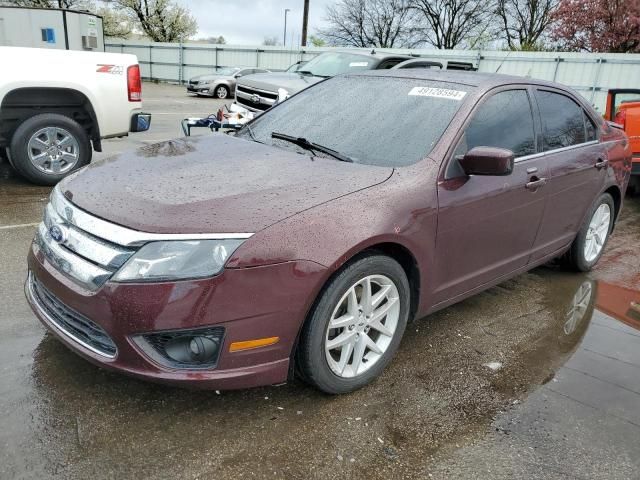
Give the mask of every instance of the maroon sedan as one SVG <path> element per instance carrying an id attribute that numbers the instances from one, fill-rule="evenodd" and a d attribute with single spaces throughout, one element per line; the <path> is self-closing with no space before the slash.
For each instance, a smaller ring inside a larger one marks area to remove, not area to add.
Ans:
<path id="1" fill-rule="evenodd" d="M 26 295 L 36 315 L 69 348 L 98 365 L 154 381 L 227 390 L 283 382 L 295 371 L 324 392 L 341 393 L 360 388 L 378 376 L 393 357 L 410 319 L 424 316 L 559 256 L 576 270 L 587 271 L 599 260 L 619 213 L 630 172 L 631 155 L 625 133 L 608 125 L 579 95 L 561 85 L 508 76 L 414 70 L 361 73 L 330 79 L 299 93 L 259 117 L 234 136 L 221 134 L 156 144 L 90 166 L 55 187 L 30 253 Z"/>

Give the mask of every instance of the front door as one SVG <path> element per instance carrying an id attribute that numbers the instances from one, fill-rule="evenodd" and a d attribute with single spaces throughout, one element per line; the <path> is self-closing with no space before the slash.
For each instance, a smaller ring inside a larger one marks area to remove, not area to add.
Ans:
<path id="1" fill-rule="evenodd" d="M 436 243 L 436 257 L 434 304 L 444 303 L 526 265 L 542 219 L 546 198 L 545 179 L 547 175 L 546 158 L 536 154 L 538 128 L 534 121 L 530 92 L 526 88 L 501 90 L 491 94 L 476 108 L 459 139 L 455 150 L 438 185 L 438 225 Z M 466 176 L 455 158 L 476 146 L 500 147 L 512 150 L 516 157 L 513 174 L 507 176 Z"/>

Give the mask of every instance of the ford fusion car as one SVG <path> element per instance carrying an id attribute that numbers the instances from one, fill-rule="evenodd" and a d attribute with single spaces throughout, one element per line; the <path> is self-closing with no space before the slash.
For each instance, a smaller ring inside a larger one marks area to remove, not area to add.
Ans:
<path id="1" fill-rule="evenodd" d="M 29 255 L 26 294 L 36 316 L 70 349 L 99 366 L 154 381 L 207 388 L 229 389 L 281 383 L 297 372 L 309 383 L 328 393 L 345 393 L 361 387 L 379 376 L 398 348 L 409 320 L 434 312 L 557 257 L 576 270 L 587 271 L 599 261 L 618 216 L 630 174 L 631 154 L 625 133 L 605 122 L 578 94 L 557 84 L 510 76 L 417 69 L 352 74 L 323 81 L 277 105 L 248 124 L 234 136 L 219 134 L 152 145 L 91 165 L 60 183 L 53 191 Z"/>

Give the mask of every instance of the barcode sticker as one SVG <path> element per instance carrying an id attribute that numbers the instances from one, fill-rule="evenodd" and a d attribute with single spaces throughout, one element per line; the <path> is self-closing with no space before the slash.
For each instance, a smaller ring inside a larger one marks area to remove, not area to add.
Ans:
<path id="1" fill-rule="evenodd" d="M 353 62 L 349 63 L 349 67 L 367 67 L 369 64 L 369 62 L 363 61 L 361 62 Z"/>
<path id="2" fill-rule="evenodd" d="M 462 100 L 465 96 L 467 92 L 461 91 L 453 90 L 430 87 L 413 87 L 407 95 L 414 96 L 422 96 L 429 97 L 444 98 L 458 101 Z"/>

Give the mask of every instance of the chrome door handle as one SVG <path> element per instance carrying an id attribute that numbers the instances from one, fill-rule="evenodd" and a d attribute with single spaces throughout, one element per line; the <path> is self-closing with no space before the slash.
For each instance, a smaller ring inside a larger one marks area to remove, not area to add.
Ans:
<path id="1" fill-rule="evenodd" d="M 528 182 L 525 186 L 527 189 L 534 190 L 538 189 L 538 188 L 543 186 L 546 184 L 547 180 L 546 178 L 540 178 L 538 179 L 532 180 Z M 532 177 L 535 178 L 537 177 Z"/>
<path id="2" fill-rule="evenodd" d="M 599 170 L 608 166 L 608 160 L 598 159 L 598 160 L 595 165 L 595 169 L 596 168 Z"/>

